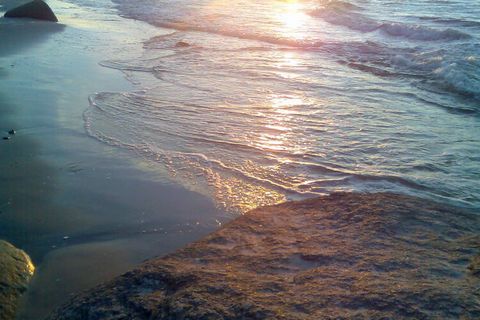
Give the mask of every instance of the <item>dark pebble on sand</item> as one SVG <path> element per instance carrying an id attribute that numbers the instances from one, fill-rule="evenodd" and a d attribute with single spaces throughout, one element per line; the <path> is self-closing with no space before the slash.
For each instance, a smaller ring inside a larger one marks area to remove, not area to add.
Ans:
<path id="1" fill-rule="evenodd" d="M 12 135 L 16 134 L 16 131 L 13 129 L 12 129 L 8 131 L 8 134 Z"/>
<path id="2" fill-rule="evenodd" d="M 7 137 L 3 137 L 3 140 L 10 140 L 10 137 L 6 136 Z"/>

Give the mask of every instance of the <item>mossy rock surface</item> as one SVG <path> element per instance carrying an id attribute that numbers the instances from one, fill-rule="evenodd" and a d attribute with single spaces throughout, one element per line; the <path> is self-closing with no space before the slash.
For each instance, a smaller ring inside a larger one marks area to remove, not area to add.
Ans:
<path id="1" fill-rule="evenodd" d="M 23 251 L 15 247 L 6 241 L 0 240 L 0 320 L 7 320 L 14 319 L 18 303 L 18 299 L 26 290 L 34 271 L 33 265 L 28 255 Z"/>

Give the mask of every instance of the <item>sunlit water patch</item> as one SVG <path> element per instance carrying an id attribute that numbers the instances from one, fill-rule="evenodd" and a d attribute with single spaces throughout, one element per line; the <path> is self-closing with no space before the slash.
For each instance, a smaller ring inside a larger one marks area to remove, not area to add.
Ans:
<path id="1" fill-rule="evenodd" d="M 134 154 L 168 169 L 173 179 L 200 191 L 209 193 L 219 205 L 236 212 L 243 212 L 257 206 L 343 190 L 378 191 L 388 190 L 419 195 L 471 207 L 480 207 L 480 124 L 479 120 L 480 88 L 480 10 L 473 1 L 445 2 L 432 8 L 431 1 L 405 1 L 401 3 L 384 1 L 181 1 L 116 1 L 119 11 L 125 16 L 146 21 L 161 28 L 158 35 L 145 42 L 143 55 L 121 60 L 105 60 L 101 65 L 120 70 L 140 89 L 135 92 L 103 92 L 91 96 L 90 106 L 85 113 L 86 128 L 90 135 L 107 143 L 132 150 Z"/>

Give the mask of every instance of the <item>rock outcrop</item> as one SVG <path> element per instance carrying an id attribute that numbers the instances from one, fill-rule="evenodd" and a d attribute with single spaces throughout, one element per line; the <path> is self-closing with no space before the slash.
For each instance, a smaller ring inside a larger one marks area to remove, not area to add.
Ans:
<path id="1" fill-rule="evenodd" d="M 35 0 L 10 10 L 5 13 L 4 17 L 11 18 L 27 18 L 50 21 L 57 22 L 59 21 L 51 9 L 44 1 L 40 0 Z"/>
<path id="2" fill-rule="evenodd" d="M 165 257 L 152 260 L 112 281 L 76 297 L 57 311 L 51 319 L 253 319 L 480 319 L 480 278 L 474 274 L 471 262 L 480 250 L 480 215 L 417 198 L 392 194 L 341 194 L 256 209 L 240 217 L 206 238 Z"/>
<path id="3" fill-rule="evenodd" d="M 2 240 L 0 240 L 0 319 L 5 320 L 14 319 L 17 306 L 18 300 L 27 288 L 28 283 L 34 271 L 33 263 L 25 252 Z"/>

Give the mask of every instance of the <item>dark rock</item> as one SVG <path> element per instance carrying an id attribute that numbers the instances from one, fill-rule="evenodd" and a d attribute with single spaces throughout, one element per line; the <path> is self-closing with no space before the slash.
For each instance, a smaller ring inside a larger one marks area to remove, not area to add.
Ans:
<path id="1" fill-rule="evenodd" d="M 480 276 L 480 255 L 474 257 L 468 267 L 468 268 L 473 275 Z"/>
<path id="2" fill-rule="evenodd" d="M 17 132 L 13 129 L 12 129 L 8 131 L 8 134 L 11 135 L 15 135 L 16 133 Z"/>
<path id="3" fill-rule="evenodd" d="M 10 137 L 9 136 L 5 136 L 4 138 L 3 136 L 3 140 L 10 140 Z"/>
<path id="4" fill-rule="evenodd" d="M 7 242 L 0 240 L 0 319 L 5 320 L 14 319 L 18 303 L 18 300 L 25 291 L 33 273 L 34 269 L 32 262 L 26 253 Z"/>
<path id="5" fill-rule="evenodd" d="M 57 22 L 59 21 L 49 6 L 44 2 L 40 0 L 35 0 L 30 2 L 10 10 L 5 13 L 4 17 L 11 18 L 28 18 Z"/>

